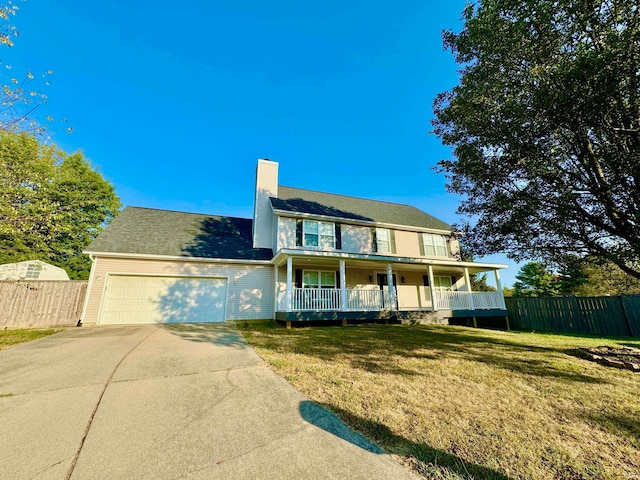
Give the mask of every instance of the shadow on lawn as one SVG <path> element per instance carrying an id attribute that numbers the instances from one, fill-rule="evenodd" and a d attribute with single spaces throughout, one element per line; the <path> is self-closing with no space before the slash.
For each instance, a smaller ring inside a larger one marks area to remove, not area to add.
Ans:
<path id="1" fill-rule="evenodd" d="M 388 452 L 405 457 L 409 456 L 417 460 L 417 464 L 413 464 L 414 468 L 424 475 L 436 476 L 433 474 L 449 472 L 454 473 L 465 479 L 488 480 L 510 480 L 510 478 L 499 472 L 464 460 L 457 456 L 431 447 L 425 444 L 411 441 L 395 434 L 386 426 L 372 420 L 362 418 L 332 405 L 325 405 L 319 406 L 311 401 L 303 401 L 300 405 L 301 416 L 308 422 L 318 427 L 366 450 L 379 454 L 385 453 L 381 449 L 368 441 L 363 435 L 385 448 Z M 333 414 L 363 434 L 355 433 L 336 418 Z"/>
<path id="2" fill-rule="evenodd" d="M 265 332 L 269 334 L 286 335 L 295 341 L 295 350 L 330 361 L 338 356 L 348 359 L 352 367 L 375 373 L 406 375 L 423 375 L 422 369 L 431 361 L 449 357 L 479 362 L 522 374 L 553 378 L 574 382 L 610 384 L 606 379 L 581 373 L 563 367 L 562 363 L 569 360 L 570 349 L 526 345 L 504 339 L 483 335 L 480 331 L 476 331 L 414 327 L 378 326 L 357 327 L 341 329 L 327 328 Z M 421 361 L 422 368 L 409 369 L 399 367 L 397 362 L 393 361 L 394 356 Z"/>
<path id="3" fill-rule="evenodd" d="M 629 438 L 635 445 L 640 446 L 640 421 L 638 418 L 631 415 L 625 416 L 606 413 L 603 413 L 599 415 L 591 415 L 590 419 L 596 422 L 601 426 L 605 428 L 614 435 L 623 435 Z"/>
<path id="4" fill-rule="evenodd" d="M 160 325 L 161 328 L 188 341 L 204 343 L 209 343 L 231 347 L 246 348 L 247 344 L 241 334 L 235 329 L 228 325 L 217 323 L 198 323 L 194 324 L 168 324 Z"/>

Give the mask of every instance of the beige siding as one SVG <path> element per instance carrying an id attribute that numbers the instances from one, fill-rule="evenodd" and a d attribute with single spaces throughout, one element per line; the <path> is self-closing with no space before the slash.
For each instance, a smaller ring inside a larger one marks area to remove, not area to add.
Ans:
<path id="1" fill-rule="evenodd" d="M 341 252 L 361 254 L 373 254 L 371 227 L 345 224 L 341 224 L 341 237 L 342 247 Z M 420 232 L 404 230 L 394 230 L 396 253 L 387 255 L 394 255 L 406 257 L 421 257 L 420 252 L 421 237 Z M 293 249 L 301 247 L 296 247 L 296 218 L 278 217 L 278 226 L 276 251 L 285 248 Z M 458 241 L 454 239 L 448 239 L 449 258 L 454 257 L 459 251 Z M 426 256 L 422 258 L 442 259 L 444 257 Z"/>
<path id="2" fill-rule="evenodd" d="M 365 254 L 372 253 L 372 242 L 371 229 L 372 228 L 352 225 L 346 225 L 342 224 L 341 229 L 342 251 L 350 253 L 358 253 Z"/>
<path id="3" fill-rule="evenodd" d="M 419 248 L 420 235 L 416 232 L 395 230 L 396 254 L 400 256 L 416 257 L 420 257 L 420 246 Z"/>
<path id="4" fill-rule="evenodd" d="M 269 197 L 277 197 L 278 171 L 278 163 L 259 159 L 256 175 L 256 188 L 254 204 L 254 216 L 253 231 L 254 247 L 259 248 L 272 248 L 273 237 L 274 217 Z"/>
<path id="5" fill-rule="evenodd" d="M 346 288 L 351 289 L 370 289 L 374 290 L 379 288 L 376 284 L 376 278 L 374 270 L 370 269 L 358 269 L 346 268 Z M 372 280 L 369 280 L 371 276 Z"/>
<path id="6" fill-rule="evenodd" d="M 407 272 L 397 271 L 396 274 L 397 280 L 398 304 L 400 309 L 412 309 L 431 308 L 430 291 L 429 287 L 424 287 L 423 277 L 424 274 L 420 272 Z M 405 282 L 401 283 L 404 276 Z"/>
<path id="7" fill-rule="evenodd" d="M 99 310 L 106 277 L 109 273 L 151 275 L 217 277 L 228 278 L 227 313 L 227 320 L 272 319 L 274 314 L 273 266 L 267 265 L 207 263 L 130 259 L 103 258 L 97 258 L 88 293 L 86 312 L 82 323 L 95 324 L 98 318 Z"/>

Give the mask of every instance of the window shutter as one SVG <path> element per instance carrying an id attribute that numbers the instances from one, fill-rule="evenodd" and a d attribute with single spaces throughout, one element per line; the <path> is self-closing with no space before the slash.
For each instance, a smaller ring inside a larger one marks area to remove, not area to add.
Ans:
<path id="1" fill-rule="evenodd" d="M 340 289 L 341 288 L 340 277 L 339 271 L 337 272 L 336 273 L 336 288 Z"/>
<path id="2" fill-rule="evenodd" d="M 390 244 L 391 252 L 392 254 L 396 254 L 395 232 L 394 230 L 390 230 L 390 240 L 391 246 Z"/>
<path id="3" fill-rule="evenodd" d="M 424 235 L 423 233 L 419 233 L 418 236 L 419 244 L 420 256 L 424 257 L 425 256 L 424 241 Z"/>
<path id="4" fill-rule="evenodd" d="M 302 276 L 303 274 L 301 269 L 296 269 L 295 272 L 295 288 L 302 288 Z"/>
<path id="5" fill-rule="evenodd" d="M 426 287 L 430 286 L 429 277 L 429 275 L 423 275 L 423 283 L 425 287 Z"/>
<path id="6" fill-rule="evenodd" d="M 457 280 L 456 276 L 451 276 L 451 280 L 452 290 L 455 290 L 455 288 Z"/>
<path id="7" fill-rule="evenodd" d="M 302 246 L 303 242 L 302 243 L 303 231 L 303 220 L 299 219 L 297 220 L 296 221 L 296 246 Z"/>
<path id="8" fill-rule="evenodd" d="M 341 237 L 341 225 L 337 223 L 335 225 L 335 242 L 336 240 L 335 248 L 339 250 L 343 249 L 342 248 Z"/>
<path id="9" fill-rule="evenodd" d="M 375 253 L 377 252 L 377 240 L 376 231 L 375 227 L 371 229 L 372 245 L 372 252 Z"/>

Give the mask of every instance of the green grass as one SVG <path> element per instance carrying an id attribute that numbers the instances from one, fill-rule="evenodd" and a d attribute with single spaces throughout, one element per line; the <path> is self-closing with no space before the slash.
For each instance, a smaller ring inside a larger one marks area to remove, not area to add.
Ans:
<path id="1" fill-rule="evenodd" d="M 59 332 L 61 330 L 51 329 L 18 329 L 16 330 L 8 330 L 0 331 L 0 350 L 7 348 L 16 344 L 22 343 L 34 340 Z"/>
<path id="2" fill-rule="evenodd" d="M 442 479 L 635 479 L 640 466 L 640 375 L 595 364 L 572 355 L 578 347 L 606 345 L 628 345 L 640 347 L 640 342 L 570 336 L 489 331 L 461 327 L 384 325 L 338 328 L 296 328 L 289 330 L 268 323 L 239 325 L 245 336 L 269 365 L 310 399 L 334 412 L 353 428 L 368 437 L 425 478 Z"/>

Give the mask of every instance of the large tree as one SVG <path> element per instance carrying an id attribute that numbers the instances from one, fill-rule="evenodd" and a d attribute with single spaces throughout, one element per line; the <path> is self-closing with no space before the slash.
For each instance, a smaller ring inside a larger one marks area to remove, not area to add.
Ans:
<path id="1" fill-rule="evenodd" d="M 28 134 L 0 133 L 0 264 L 32 259 L 39 259 L 64 268 L 72 278 L 87 278 L 91 262 L 81 252 L 117 213 L 120 203 L 112 185 L 90 166 L 81 153 L 67 155 L 54 146 L 41 144 L 34 136 Z"/>
<path id="2" fill-rule="evenodd" d="M 518 297 L 547 296 L 551 296 L 558 295 L 561 290 L 561 282 L 539 262 L 529 262 L 523 265 L 516 276 L 516 281 L 514 284 L 514 296 Z"/>
<path id="3" fill-rule="evenodd" d="M 449 190 L 462 196 L 459 212 L 466 215 L 469 221 L 461 226 L 466 242 L 477 255 L 502 251 L 515 260 L 538 258 L 561 265 L 568 254 L 591 255 L 610 261 L 632 276 L 640 278 L 640 10 L 637 0 L 485 0 L 468 5 L 463 12 L 464 25 L 461 32 L 444 31 L 444 46 L 452 51 L 460 68 L 460 84 L 434 99 L 434 132 L 453 149 L 454 159 L 439 161 L 439 170 L 447 174 Z"/>
<path id="4" fill-rule="evenodd" d="M 640 280 L 629 275 L 610 262 L 604 262 L 592 257 L 588 257 L 575 262 L 570 270 L 566 271 L 559 271 L 562 275 L 561 279 L 567 293 L 584 296 L 622 295 L 627 294 L 640 294 Z"/>

